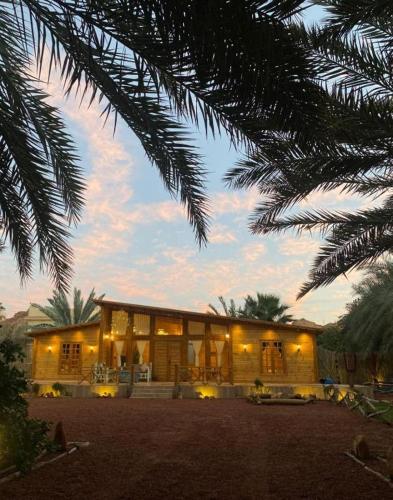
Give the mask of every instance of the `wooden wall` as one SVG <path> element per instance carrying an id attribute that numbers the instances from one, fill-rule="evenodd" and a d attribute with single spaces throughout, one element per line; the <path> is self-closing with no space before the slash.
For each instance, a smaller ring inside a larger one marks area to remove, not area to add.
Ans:
<path id="1" fill-rule="evenodd" d="M 78 342 L 82 343 L 82 368 L 90 368 L 94 363 L 98 361 L 99 339 L 99 326 L 93 325 L 82 328 L 76 328 L 73 330 L 60 331 L 36 336 L 34 342 L 33 377 L 37 380 L 75 380 L 79 379 L 79 375 L 73 375 L 59 374 L 60 354 L 60 347 L 63 342 Z"/>
<path id="2" fill-rule="evenodd" d="M 319 381 L 315 350 L 315 335 L 310 333 L 300 333 L 287 330 L 262 330 L 251 325 L 243 325 L 234 323 L 231 329 L 233 357 L 233 379 L 234 383 L 247 382 L 253 382 L 257 377 L 263 382 L 292 383 L 305 382 L 310 383 Z M 283 345 L 285 366 L 285 374 L 268 374 L 262 372 L 261 353 L 261 343 L 263 341 L 281 341 Z"/>

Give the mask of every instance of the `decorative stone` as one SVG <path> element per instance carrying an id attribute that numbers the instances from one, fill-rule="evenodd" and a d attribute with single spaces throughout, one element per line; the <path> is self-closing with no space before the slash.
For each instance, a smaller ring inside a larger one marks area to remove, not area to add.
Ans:
<path id="1" fill-rule="evenodd" d="M 60 420 L 56 425 L 55 429 L 54 438 L 54 442 L 57 447 L 58 451 L 66 451 L 66 440 L 62 422 Z"/>
<path id="2" fill-rule="evenodd" d="M 370 458 L 370 452 L 369 447 L 365 438 L 364 435 L 358 435 L 353 439 L 352 451 L 355 456 L 360 459 L 366 459 Z"/>

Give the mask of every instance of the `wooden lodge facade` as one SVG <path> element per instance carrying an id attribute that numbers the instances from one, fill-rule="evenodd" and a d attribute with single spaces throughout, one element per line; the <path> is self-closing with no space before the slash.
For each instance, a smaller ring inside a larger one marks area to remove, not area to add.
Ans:
<path id="1" fill-rule="evenodd" d="M 317 360 L 316 339 L 319 329 L 264 321 L 232 318 L 223 316 L 101 300 L 96 303 L 101 309 L 101 318 L 99 322 L 38 330 L 28 333 L 34 339 L 32 376 L 37 381 L 52 381 L 82 383 L 129 382 L 133 383 L 149 381 L 183 383 L 191 382 L 240 384 L 251 383 L 257 378 L 269 383 L 316 383 L 319 378 Z"/>

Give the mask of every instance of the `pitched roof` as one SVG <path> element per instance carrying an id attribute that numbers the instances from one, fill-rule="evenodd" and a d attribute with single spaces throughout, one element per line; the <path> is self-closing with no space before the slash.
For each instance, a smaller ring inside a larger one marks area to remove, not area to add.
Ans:
<path id="1" fill-rule="evenodd" d="M 34 330 L 27 333 L 28 336 L 33 337 L 48 334 L 48 333 L 59 332 L 70 330 L 77 328 L 82 329 L 92 326 L 96 326 L 98 327 L 100 325 L 100 321 L 95 321 L 93 322 L 83 323 L 61 326 L 39 329 Z"/>
<path id="2" fill-rule="evenodd" d="M 108 305 L 123 308 L 129 308 L 137 311 L 141 313 L 156 313 L 169 316 L 182 316 L 187 315 L 187 316 L 206 321 L 207 320 L 228 323 L 237 323 L 250 324 L 287 330 L 298 331 L 296 332 L 309 331 L 315 333 L 321 333 L 321 328 L 318 326 L 298 325 L 261 320 L 223 316 L 218 316 L 213 314 L 184 310 L 151 306 L 129 303 L 106 300 L 95 300 L 95 304 L 102 306 Z"/>

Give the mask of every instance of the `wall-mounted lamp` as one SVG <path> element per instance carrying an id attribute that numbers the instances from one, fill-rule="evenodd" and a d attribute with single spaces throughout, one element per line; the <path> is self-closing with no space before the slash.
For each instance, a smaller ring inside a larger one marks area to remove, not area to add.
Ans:
<path id="1" fill-rule="evenodd" d="M 92 346 L 90 346 L 89 349 L 90 354 L 93 354 L 94 352 L 94 347 Z"/>
<path id="2" fill-rule="evenodd" d="M 109 334 L 105 334 L 104 337 L 104 339 L 108 340 L 110 337 L 110 335 Z"/>
<path id="3" fill-rule="evenodd" d="M 52 346 L 48 346 L 47 349 L 48 353 L 52 353 Z"/>
<path id="4" fill-rule="evenodd" d="M 248 345 L 247 344 L 243 344 L 243 352 L 246 353 L 247 353 L 247 349 Z"/>
<path id="5" fill-rule="evenodd" d="M 226 333 L 225 336 L 226 339 L 229 339 L 230 338 L 230 334 L 228 333 Z"/>
<path id="6" fill-rule="evenodd" d="M 296 346 L 296 350 L 299 354 L 301 350 L 301 347 L 298 343 Z"/>

